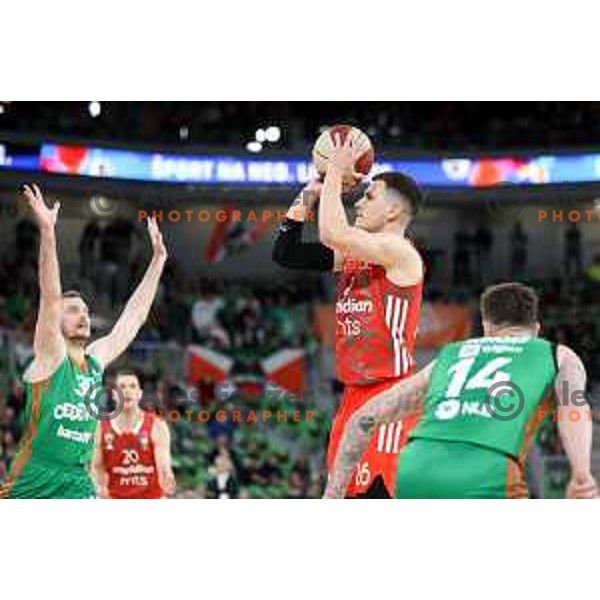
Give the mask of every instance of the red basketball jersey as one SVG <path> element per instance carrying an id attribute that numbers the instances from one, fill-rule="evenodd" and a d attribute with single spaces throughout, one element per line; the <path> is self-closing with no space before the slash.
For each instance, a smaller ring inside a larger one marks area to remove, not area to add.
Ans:
<path id="1" fill-rule="evenodd" d="M 364 385 L 388 379 L 404 378 L 412 373 L 416 364 L 413 355 L 420 312 L 423 280 L 412 286 L 400 287 L 390 281 L 383 266 L 359 262 L 346 258 L 339 276 L 336 303 L 336 350 L 338 379 L 347 385 Z"/>
<path id="2" fill-rule="evenodd" d="M 101 445 L 104 467 L 108 477 L 108 491 L 111 498 L 124 499 L 145 499 L 158 498 L 162 496 L 155 459 L 154 448 L 151 434 L 156 418 L 155 414 L 140 410 L 139 423 L 133 431 L 120 431 L 109 421 L 102 421 L 101 426 Z"/>

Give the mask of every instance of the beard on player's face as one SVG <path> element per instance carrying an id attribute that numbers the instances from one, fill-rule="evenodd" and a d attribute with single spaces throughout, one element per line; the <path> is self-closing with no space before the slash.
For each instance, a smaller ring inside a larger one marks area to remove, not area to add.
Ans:
<path id="1" fill-rule="evenodd" d="M 62 332 L 65 339 L 70 342 L 75 344 L 89 341 L 91 334 L 91 330 L 89 318 L 71 319 L 64 319 L 63 321 Z"/>
<path id="2" fill-rule="evenodd" d="M 90 339 L 91 333 L 91 325 L 88 308 L 84 301 L 79 298 L 68 298 L 63 301 L 62 328 L 62 332 L 65 339 L 70 342 L 76 344 L 86 343 Z"/>
<path id="3" fill-rule="evenodd" d="M 87 333 L 83 333 L 84 330 L 78 330 L 75 332 L 68 332 L 63 329 L 63 335 L 66 341 L 75 345 L 84 345 L 88 343 L 91 337 L 89 330 Z"/>

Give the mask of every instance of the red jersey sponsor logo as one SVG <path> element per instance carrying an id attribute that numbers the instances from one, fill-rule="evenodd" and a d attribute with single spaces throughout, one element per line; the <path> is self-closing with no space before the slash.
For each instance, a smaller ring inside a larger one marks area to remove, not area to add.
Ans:
<path id="1" fill-rule="evenodd" d="M 359 385 L 395 378 L 407 377 L 414 370 L 415 362 L 413 355 L 421 303 L 422 281 L 413 286 L 399 287 L 386 278 L 385 267 L 354 261 L 345 261 L 339 278 L 336 305 L 336 350 L 338 378 L 346 384 Z"/>
<path id="2" fill-rule="evenodd" d="M 120 431 L 108 421 L 102 422 L 102 450 L 104 466 L 108 476 L 108 490 L 111 498 L 159 498 L 162 494 L 159 483 L 151 434 L 153 425 L 156 418 L 153 414 L 143 412 L 140 417 L 141 421 L 136 429 L 132 431 Z"/>

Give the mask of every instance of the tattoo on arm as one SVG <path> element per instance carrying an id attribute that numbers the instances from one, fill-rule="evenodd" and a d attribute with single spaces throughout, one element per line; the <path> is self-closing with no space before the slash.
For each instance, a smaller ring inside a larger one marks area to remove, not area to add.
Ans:
<path id="1" fill-rule="evenodd" d="M 433 367 L 433 363 L 418 374 L 392 387 L 370 401 L 353 415 L 346 427 L 337 452 L 334 468 L 327 485 L 325 497 L 330 498 L 344 498 L 345 490 L 355 468 L 366 448 L 375 427 L 380 423 L 398 420 L 415 411 L 420 405 L 427 389 L 430 375 Z"/>

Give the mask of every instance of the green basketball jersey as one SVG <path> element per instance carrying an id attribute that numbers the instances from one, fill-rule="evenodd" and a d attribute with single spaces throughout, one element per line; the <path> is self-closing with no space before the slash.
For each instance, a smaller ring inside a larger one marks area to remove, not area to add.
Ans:
<path id="1" fill-rule="evenodd" d="M 526 450 L 538 425 L 548 413 L 548 408 L 540 405 L 551 397 L 557 372 L 554 346 L 545 339 L 526 337 L 485 337 L 447 345 L 438 355 L 432 374 L 421 421 L 410 437 L 471 443 L 488 448 L 519 458 Z"/>
<path id="2" fill-rule="evenodd" d="M 64 477 L 79 484 L 76 475 L 85 478 L 94 453 L 95 435 L 98 422 L 88 411 L 84 402 L 89 388 L 102 383 L 102 367 L 94 357 L 86 357 L 86 368 L 82 369 L 73 359 L 67 356 L 48 380 L 36 383 L 25 382 L 26 396 L 26 428 L 20 443 L 19 449 L 1 495 L 14 495 L 21 497 L 33 496 L 38 497 L 54 497 L 53 491 L 64 472 Z M 41 486 L 41 474 L 46 472 L 55 473 Z M 69 491 L 62 486 L 60 493 L 69 497 Z"/>

